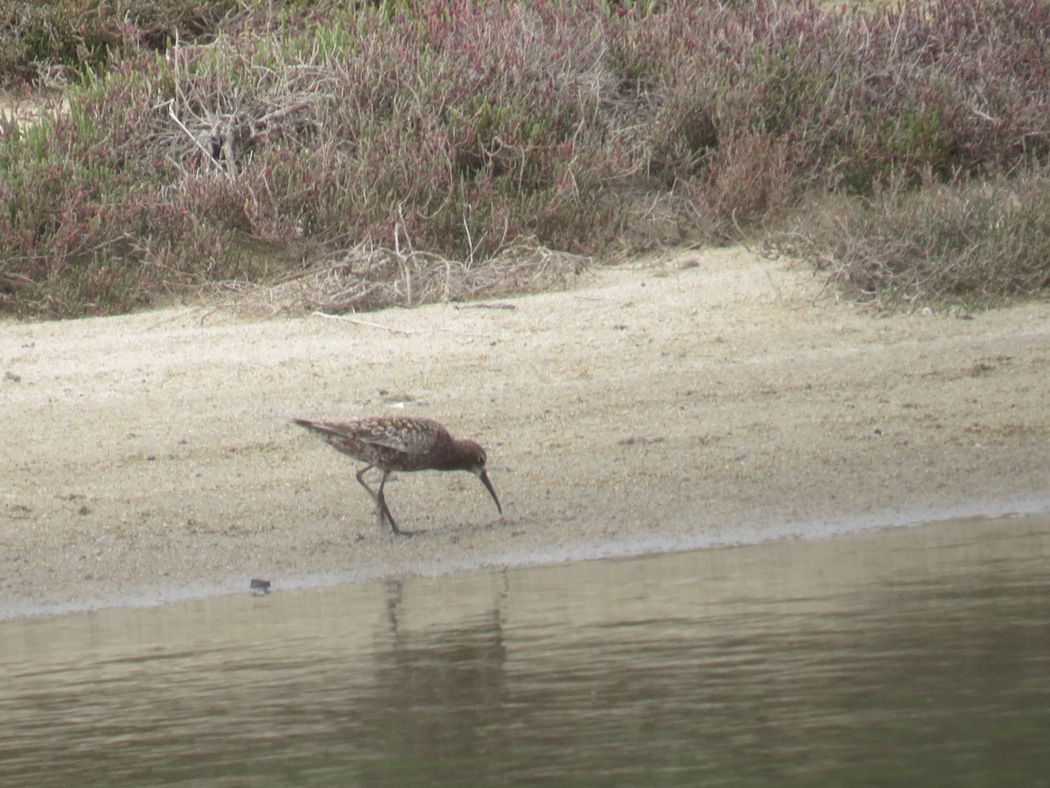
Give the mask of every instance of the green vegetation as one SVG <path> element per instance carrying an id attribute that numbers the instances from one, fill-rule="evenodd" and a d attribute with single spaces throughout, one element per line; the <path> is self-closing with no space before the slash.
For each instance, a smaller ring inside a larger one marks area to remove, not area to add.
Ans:
<path id="1" fill-rule="evenodd" d="M 308 283 L 316 292 L 296 305 L 341 310 L 550 287 L 572 272 L 577 255 L 605 256 L 664 243 L 715 243 L 761 237 L 772 252 L 800 255 L 854 294 L 890 303 L 941 302 L 991 303 L 1046 291 L 1050 282 L 1047 158 L 1050 153 L 1050 4 L 1044 0 L 931 0 L 897 7 L 780 2 L 629 2 L 552 0 L 346 3 L 279 0 L 251 4 L 231 2 L 62 0 L 18 3 L 0 14 L 0 81 L 11 95 L 48 96 L 49 105 L 37 124 L 20 123 L 0 108 L 0 313 L 54 317 L 120 312 L 205 283 Z"/>

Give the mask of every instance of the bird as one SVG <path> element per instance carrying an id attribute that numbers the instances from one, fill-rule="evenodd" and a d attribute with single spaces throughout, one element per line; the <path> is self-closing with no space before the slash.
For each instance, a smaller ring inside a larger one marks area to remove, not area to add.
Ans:
<path id="1" fill-rule="evenodd" d="M 471 440 L 454 438 L 444 426 L 435 420 L 419 417 L 388 416 L 367 418 L 345 422 L 325 422 L 294 418 L 294 423 L 320 435 L 327 443 L 337 450 L 367 464 L 354 475 L 369 494 L 376 506 L 380 524 L 386 519 L 395 535 L 410 536 L 415 533 L 398 527 L 385 501 L 384 486 L 391 472 L 428 470 L 449 471 L 466 471 L 477 475 L 495 502 L 501 515 L 502 508 L 486 468 L 486 453 L 479 444 Z M 371 468 L 380 468 L 382 475 L 378 488 L 374 492 L 363 477 Z"/>

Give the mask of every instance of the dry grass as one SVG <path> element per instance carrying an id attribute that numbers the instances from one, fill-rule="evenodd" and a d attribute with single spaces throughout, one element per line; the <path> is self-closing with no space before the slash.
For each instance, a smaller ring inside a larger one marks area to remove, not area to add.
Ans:
<path id="1" fill-rule="evenodd" d="M 256 315 L 298 315 L 315 312 L 338 315 L 374 310 L 392 306 L 410 306 L 422 303 L 463 301 L 561 289 L 569 285 L 591 262 L 589 258 L 548 250 L 534 243 L 507 247 L 497 256 L 475 263 L 446 259 L 432 253 L 381 248 L 356 248 L 333 261 L 315 263 L 305 270 L 287 274 L 268 284 L 224 282 L 212 287 L 213 298 L 218 298 L 224 306 Z"/>
<path id="2" fill-rule="evenodd" d="M 929 187 L 941 187 L 940 204 L 979 198 L 982 182 L 1007 190 L 1050 161 L 1050 6 L 1042 0 L 944 0 L 891 6 L 773 2 L 514 2 L 254 4 L 159 2 L 144 9 L 115 4 L 125 15 L 101 25 L 83 0 L 66 0 L 18 17 L 16 27 L 36 43 L 67 81 L 60 97 L 70 108 L 33 126 L 0 122 L 0 312 L 51 317 L 115 313 L 139 307 L 162 295 L 225 282 L 230 292 L 294 280 L 325 288 L 317 299 L 360 309 L 558 285 L 564 275 L 549 253 L 598 259 L 657 243 L 719 243 L 747 238 L 795 221 L 797 241 L 777 240 L 862 292 L 911 293 L 910 298 L 968 291 L 977 299 L 1041 289 L 1041 276 L 1011 270 L 996 249 L 995 222 L 974 223 L 962 234 L 970 260 L 928 252 L 923 236 L 952 237 L 943 224 L 968 218 L 962 207 L 949 217 L 923 208 L 929 226 L 905 221 Z M 847 198 L 850 222 L 825 232 L 819 211 L 800 214 L 800 206 Z M 947 270 L 920 275 L 895 259 L 921 253 Z M 1040 248 L 1040 223 L 1019 221 L 1020 245 Z M 888 194 L 919 200 L 895 220 Z M 1021 188 L 1016 197 L 1034 217 L 1040 209 Z M 835 232 L 854 232 L 848 255 Z"/>
<path id="3" fill-rule="evenodd" d="M 979 308 L 1050 290 L 1050 174 L 1041 170 L 1021 177 L 992 179 L 955 187 L 931 182 L 919 190 L 890 189 L 868 201 L 848 200 L 825 202 L 799 220 L 793 230 L 771 234 L 765 242 L 768 255 L 785 254 L 802 259 L 828 275 L 830 284 L 863 300 L 893 308 L 921 303 Z"/>

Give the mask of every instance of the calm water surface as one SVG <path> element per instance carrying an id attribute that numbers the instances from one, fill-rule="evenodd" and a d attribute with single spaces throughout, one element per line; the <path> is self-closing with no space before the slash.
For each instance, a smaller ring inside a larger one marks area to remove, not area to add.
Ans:
<path id="1" fill-rule="evenodd" d="M 0 622 L 0 786 L 141 786 L 174 783 L 199 786 L 511 784 L 608 785 L 1050 785 L 1050 517 L 956 522 L 828 539 L 422 579 L 189 602 L 154 608 Z"/>

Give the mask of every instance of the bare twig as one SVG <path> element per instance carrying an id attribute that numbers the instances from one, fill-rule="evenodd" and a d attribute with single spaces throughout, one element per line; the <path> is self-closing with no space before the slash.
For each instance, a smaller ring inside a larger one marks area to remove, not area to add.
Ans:
<path id="1" fill-rule="evenodd" d="M 165 104 L 167 105 L 168 115 L 177 125 L 190 139 L 194 144 L 212 163 L 217 168 L 222 169 L 220 163 L 213 157 L 211 153 L 187 127 L 183 123 L 177 115 L 174 109 L 175 99 L 169 99 Z"/>
<path id="2" fill-rule="evenodd" d="M 431 330 L 416 330 L 396 328 L 369 321 L 362 320 L 342 315 L 333 315 L 322 312 L 316 311 L 311 315 L 319 317 L 382 330 L 392 333 L 406 335 L 426 334 L 438 332 L 474 338 L 487 339 L 494 338 L 489 335 L 466 332 L 443 328 L 438 328 Z"/>

